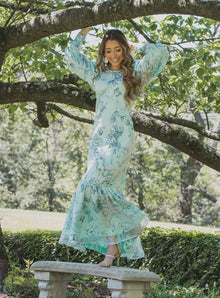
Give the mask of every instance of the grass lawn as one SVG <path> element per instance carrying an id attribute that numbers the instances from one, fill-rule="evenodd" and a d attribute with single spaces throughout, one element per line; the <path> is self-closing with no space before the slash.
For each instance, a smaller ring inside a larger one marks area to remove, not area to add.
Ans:
<path id="1" fill-rule="evenodd" d="M 0 215 L 1 225 L 3 230 L 9 230 L 14 232 L 19 231 L 40 229 L 41 230 L 48 230 L 61 231 L 63 227 L 66 216 L 66 213 L 47 212 L 39 211 L 28 210 L 8 209 L 0 208 Z M 194 230 L 203 232 L 208 233 L 216 233 L 220 234 L 220 228 L 206 227 L 202 227 L 198 226 L 169 223 L 153 221 L 149 221 L 148 227 L 159 227 L 171 229 L 177 229 L 179 228 L 183 230 Z"/>

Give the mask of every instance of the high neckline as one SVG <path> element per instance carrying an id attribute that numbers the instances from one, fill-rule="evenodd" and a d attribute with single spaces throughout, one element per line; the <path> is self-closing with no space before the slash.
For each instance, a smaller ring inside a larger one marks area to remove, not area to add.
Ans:
<path id="1" fill-rule="evenodd" d="M 117 72 L 121 71 L 121 69 L 117 70 L 113 70 L 108 67 L 107 70 L 111 71 L 112 72 Z"/>

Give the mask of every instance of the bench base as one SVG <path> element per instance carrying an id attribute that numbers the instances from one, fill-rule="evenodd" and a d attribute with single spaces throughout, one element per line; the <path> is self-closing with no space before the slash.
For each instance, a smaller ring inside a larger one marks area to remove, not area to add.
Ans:
<path id="1" fill-rule="evenodd" d="M 35 279 L 38 283 L 38 286 L 40 291 L 39 298 L 65 298 L 64 295 L 65 295 L 67 286 L 70 281 L 72 281 L 72 274 L 67 273 L 51 272 L 43 272 L 37 271 L 35 274 Z"/>
<path id="2" fill-rule="evenodd" d="M 144 298 L 150 289 L 150 283 L 153 282 L 160 281 L 160 277 L 155 273 L 147 271 L 128 268 L 116 267 L 113 266 L 109 268 L 100 267 L 94 264 L 71 263 L 65 262 L 42 261 L 34 263 L 30 268 L 35 271 L 35 278 L 38 283 L 40 291 L 39 298 L 65 298 L 67 286 L 72 279 L 72 274 L 83 274 L 106 277 L 108 278 L 108 289 L 110 289 L 112 293 L 112 298 Z"/>
<path id="3" fill-rule="evenodd" d="M 150 290 L 150 282 L 142 282 L 134 281 L 136 282 L 126 281 L 122 281 L 110 279 L 108 281 L 108 290 L 109 288 L 112 292 L 112 293 L 111 297 L 114 298 L 138 298 L 142 298 L 146 297 L 147 292 Z"/>

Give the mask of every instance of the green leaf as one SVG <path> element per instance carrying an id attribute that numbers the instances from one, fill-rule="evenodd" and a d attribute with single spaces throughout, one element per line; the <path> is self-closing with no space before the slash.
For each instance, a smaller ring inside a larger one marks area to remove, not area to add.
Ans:
<path id="1" fill-rule="evenodd" d="M 186 57 L 183 62 L 183 64 L 184 68 L 189 69 L 191 65 L 191 61 L 190 57 Z"/>
<path id="2" fill-rule="evenodd" d="M 155 23 L 151 25 L 150 28 L 152 30 L 156 30 L 157 28 L 157 24 Z"/>
<path id="3" fill-rule="evenodd" d="M 53 58 L 53 54 L 51 53 L 49 53 L 46 57 L 47 61 L 50 62 Z"/>
<path id="4" fill-rule="evenodd" d="M 10 112 L 14 113 L 18 108 L 18 105 L 16 104 L 11 104 L 9 107 Z"/>
<path id="5" fill-rule="evenodd" d="M 198 68 L 196 72 L 199 77 L 200 77 L 204 74 L 205 70 L 203 68 L 199 68 L 199 70 Z"/>
<path id="6" fill-rule="evenodd" d="M 53 73 L 54 73 L 54 77 L 59 80 L 60 79 L 62 78 L 62 74 L 60 70 L 56 69 L 55 70 Z"/>
<path id="7" fill-rule="evenodd" d="M 45 63 L 41 63 L 40 65 L 40 69 L 43 73 L 46 69 L 46 64 Z"/>

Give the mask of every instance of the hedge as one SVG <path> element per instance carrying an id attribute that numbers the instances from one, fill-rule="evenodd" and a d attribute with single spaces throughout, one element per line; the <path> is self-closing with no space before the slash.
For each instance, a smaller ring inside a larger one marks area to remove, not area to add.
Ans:
<path id="1" fill-rule="evenodd" d="M 143 245 L 145 252 L 145 258 L 137 260 L 129 260 L 122 258 L 120 262 L 120 266 L 142 269 L 148 269 L 160 275 L 167 284 L 190 286 L 196 284 L 200 286 L 211 285 L 220 286 L 220 279 L 219 275 L 220 269 L 220 235 L 214 234 L 209 234 L 193 231 L 188 232 L 179 230 L 171 230 L 159 228 L 149 228 L 144 231 L 141 236 Z M 58 244 L 58 240 L 60 236 L 60 232 L 48 231 L 27 231 L 20 233 L 4 232 L 4 239 L 11 264 L 18 264 L 18 258 L 13 249 L 21 244 L 24 249 L 24 258 L 27 260 L 46 260 L 89 263 L 99 263 L 103 258 L 103 256 L 93 251 L 89 250 L 85 252 L 80 252 L 74 249 Z"/>

